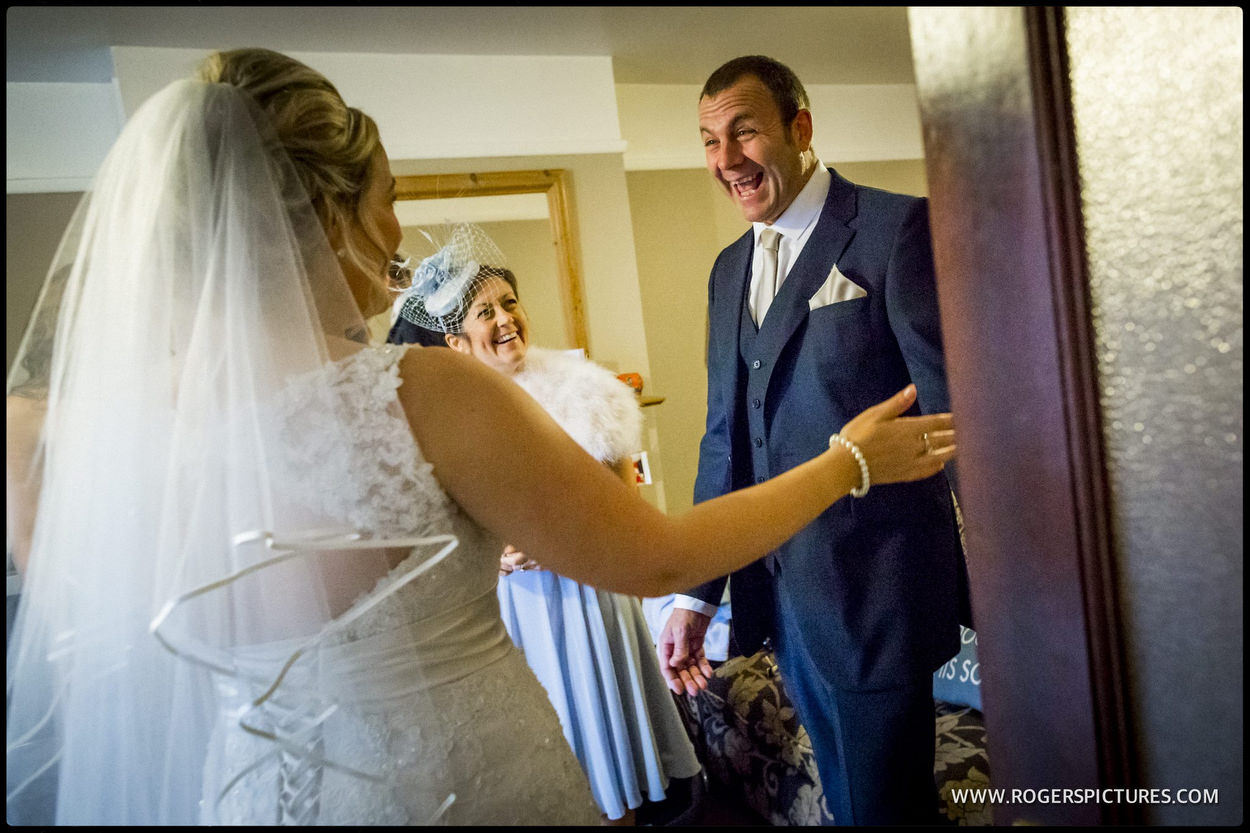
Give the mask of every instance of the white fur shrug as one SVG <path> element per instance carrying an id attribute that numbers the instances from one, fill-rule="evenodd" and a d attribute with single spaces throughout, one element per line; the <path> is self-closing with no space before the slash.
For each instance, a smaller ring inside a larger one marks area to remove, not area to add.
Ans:
<path id="1" fill-rule="evenodd" d="M 628 458 L 641 449 L 643 419 L 638 399 L 632 388 L 621 381 L 610 371 L 574 353 L 531 347 L 527 353 L 523 369 L 511 377 L 528 392 L 579 445 L 598 461 L 611 464 Z"/>

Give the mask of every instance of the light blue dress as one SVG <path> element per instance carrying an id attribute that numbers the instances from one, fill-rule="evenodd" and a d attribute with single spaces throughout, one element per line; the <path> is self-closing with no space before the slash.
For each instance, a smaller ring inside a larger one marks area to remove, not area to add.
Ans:
<path id="1" fill-rule="evenodd" d="M 505 628 L 548 693 L 570 746 L 586 771 L 596 803 L 607 817 L 617 819 L 646 800 L 662 800 L 671 778 L 692 778 L 701 767 L 661 671 L 643 610 L 637 598 L 596 589 L 544 570 L 530 570 L 501 577 L 497 590 Z M 576 355 L 532 348 L 515 378 L 581 446 L 602 462 L 625 459 L 641 447 L 641 415 L 634 392 L 610 372 Z M 526 553 L 541 564 L 541 553 Z"/>

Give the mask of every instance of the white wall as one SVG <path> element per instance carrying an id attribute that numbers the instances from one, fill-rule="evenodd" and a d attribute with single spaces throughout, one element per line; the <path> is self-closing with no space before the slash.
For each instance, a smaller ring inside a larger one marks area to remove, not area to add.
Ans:
<path id="1" fill-rule="evenodd" d="M 290 52 L 295 57 L 329 77 L 347 101 L 370 114 L 377 121 L 392 158 L 432 159 L 551 154 L 621 152 L 624 146 L 620 136 L 610 57 L 576 56 L 490 56 Z M 127 114 L 170 81 L 187 76 L 208 50 L 137 47 L 113 47 L 114 66 Z"/>
<path id="2" fill-rule="evenodd" d="M 610 57 L 393 55 L 349 53 L 291 53 L 333 79 L 345 97 L 377 119 L 393 158 L 427 159 L 622 153 L 626 170 L 699 168 L 704 165 L 695 114 L 699 85 L 614 84 Z M 83 191 L 129 115 L 148 97 L 170 81 L 187 76 L 208 50 L 146 47 L 113 47 L 115 78 L 112 83 L 6 83 L 7 193 Z M 817 152 L 828 164 L 924 158 L 914 85 L 885 85 L 813 85 L 808 88 L 813 107 Z"/>
<path id="3" fill-rule="evenodd" d="M 74 192 L 85 190 L 117 137 L 125 120 L 117 83 L 31 83 L 7 82 L 6 87 L 6 192 L 10 194 Z"/>

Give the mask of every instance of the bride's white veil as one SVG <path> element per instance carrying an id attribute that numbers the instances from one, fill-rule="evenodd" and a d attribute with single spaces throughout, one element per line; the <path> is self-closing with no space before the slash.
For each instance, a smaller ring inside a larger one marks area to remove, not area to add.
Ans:
<path id="1" fill-rule="evenodd" d="M 348 543 L 336 504 L 308 492 L 336 479 L 349 491 L 355 468 L 346 405 L 329 400 L 314 413 L 291 414 L 283 392 L 330 372 L 333 362 L 364 347 L 365 325 L 300 179 L 266 117 L 249 95 L 232 86 L 187 80 L 168 86 L 136 111 L 105 161 L 65 237 L 6 385 L 12 438 L 16 413 L 38 441 L 22 475 L 33 499 L 9 514 L 9 529 L 33 528 L 20 608 L 7 659 L 7 813 L 10 823 L 195 824 L 206 801 L 204 771 L 220 690 L 233 687 L 248 706 L 230 717 L 250 732 L 288 750 L 303 742 L 278 724 L 312 720 L 326 707 L 305 651 L 389 567 L 384 552 Z"/>

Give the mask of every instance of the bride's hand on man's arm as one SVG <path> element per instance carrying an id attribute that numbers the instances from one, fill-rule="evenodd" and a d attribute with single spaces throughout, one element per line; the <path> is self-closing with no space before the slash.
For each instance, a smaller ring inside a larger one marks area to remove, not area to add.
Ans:
<path id="1" fill-rule="evenodd" d="M 871 484 L 875 485 L 919 480 L 937 474 L 954 457 L 956 449 L 953 419 L 950 413 L 927 414 L 912 417 L 896 416 L 906 410 L 916 397 L 915 386 L 909 385 L 889 399 L 866 409 L 846 423 L 839 434 L 858 446 L 866 459 Z"/>

